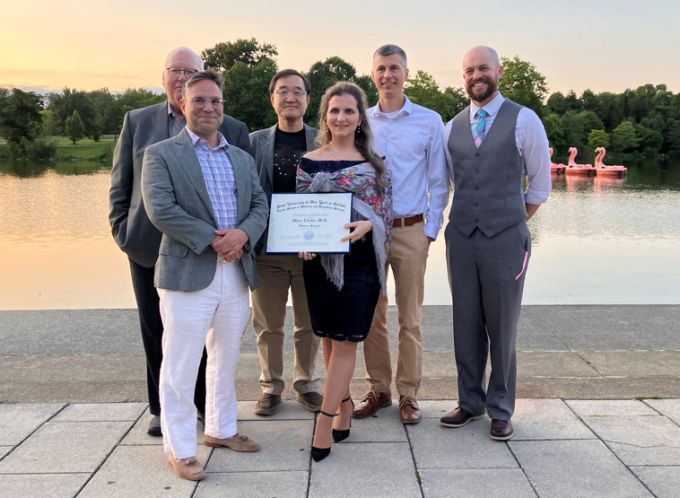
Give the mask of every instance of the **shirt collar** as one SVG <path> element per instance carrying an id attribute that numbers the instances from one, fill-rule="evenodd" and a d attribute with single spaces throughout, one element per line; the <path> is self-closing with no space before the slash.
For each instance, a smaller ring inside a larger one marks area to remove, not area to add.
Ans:
<path id="1" fill-rule="evenodd" d="M 185 128 L 191 140 L 194 147 L 205 144 L 205 146 L 209 148 L 208 141 L 198 136 L 190 130 L 188 126 Z M 218 146 L 210 150 L 217 150 L 221 148 L 224 148 L 225 153 L 228 153 L 230 146 L 222 134 L 218 131 L 219 142 Z"/>
<path id="2" fill-rule="evenodd" d="M 397 114 L 397 116 L 403 113 L 411 114 L 413 109 L 413 105 L 406 95 L 404 95 L 404 104 Z M 374 109 L 373 115 L 376 117 L 380 116 L 384 117 L 386 113 L 383 113 L 380 109 L 380 103 L 378 102 Z"/>
<path id="3" fill-rule="evenodd" d="M 169 101 L 167 101 L 168 115 L 175 119 L 182 120 L 185 118 L 183 117 L 178 117 L 173 110 L 171 105 Z"/>
<path id="4" fill-rule="evenodd" d="M 487 113 L 489 117 L 495 116 L 496 115 L 505 99 L 499 91 L 496 96 L 492 100 L 486 104 L 483 108 Z M 470 106 L 470 115 L 475 116 L 480 107 L 471 101 Z"/>

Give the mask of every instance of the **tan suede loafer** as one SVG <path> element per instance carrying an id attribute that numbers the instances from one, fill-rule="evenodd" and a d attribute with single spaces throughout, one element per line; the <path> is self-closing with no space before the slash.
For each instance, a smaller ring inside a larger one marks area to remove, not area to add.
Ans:
<path id="1" fill-rule="evenodd" d="M 251 440 L 248 437 L 237 434 L 230 438 L 216 438 L 206 435 L 204 441 L 206 446 L 215 448 L 226 447 L 238 452 L 255 452 L 260 449 L 260 445 Z"/>
<path id="2" fill-rule="evenodd" d="M 178 461 L 171 453 L 168 456 L 169 462 L 177 476 L 184 479 L 192 481 L 198 481 L 204 479 L 206 476 L 204 471 L 201 465 L 195 457 L 192 457 Z"/>

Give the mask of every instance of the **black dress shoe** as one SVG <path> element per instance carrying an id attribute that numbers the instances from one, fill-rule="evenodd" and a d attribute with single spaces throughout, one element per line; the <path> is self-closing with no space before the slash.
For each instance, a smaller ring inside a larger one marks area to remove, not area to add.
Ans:
<path id="1" fill-rule="evenodd" d="M 160 415 L 154 415 L 151 420 L 147 432 L 150 435 L 156 437 L 162 437 L 160 418 Z"/>
<path id="2" fill-rule="evenodd" d="M 462 427 L 472 420 L 477 420 L 483 418 L 485 414 L 477 415 L 473 415 L 465 410 L 459 407 L 448 413 L 440 419 L 440 424 L 445 427 L 456 428 Z"/>
<path id="3" fill-rule="evenodd" d="M 490 437 L 495 440 L 500 441 L 504 441 L 508 440 L 512 438 L 514 434 L 514 430 L 512 424 L 509 420 L 507 421 L 495 419 L 492 419 L 491 427 L 490 432 Z"/>

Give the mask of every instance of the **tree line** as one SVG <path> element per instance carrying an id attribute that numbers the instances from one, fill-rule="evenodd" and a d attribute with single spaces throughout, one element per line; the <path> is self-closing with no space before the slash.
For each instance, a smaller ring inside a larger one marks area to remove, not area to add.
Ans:
<path id="1" fill-rule="evenodd" d="M 680 155 L 680 94 L 674 94 L 664 85 L 646 85 L 620 93 L 584 91 L 579 97 L 575 92 L 549 94 L 546 79 L 534 65 L 515 56 L 502 58 L 504 73 L 498 88 L 504 96 L 535 111 L 543 121 L 551 145 L 559 157 L 566 156 L 568 147 L 577 147 L 584 158 L 591 158 L 596 147 L 605 146 L 615 153 L 637 152 L 649 156 L 659 153 Z M 128 89 L 121 93 L 112 93 L 106 88 L 88 92 L 66 87 L 61 93 L 38 94 L 17 89 L 0 88 L 0 135 L 4 136 L 17 155 L 26 154 L 46 137 L 57 135 L 67 136 L 75 143 L 84 137 L 98 141 L 102 134 L 119 134 L 126 111 L 165 101 L 165 96 L 142 88 Z M 276 59 L 278 52 L 275 45 L 262 43 L 252 38 L 220 43 L 201 52 L 206 66 L 221 72 L 224 84 L 225 113 L 247 124 L 251 132 L 276 124 L 277 118 L 270 104 L 268 88 L 271 79 L 279 69 Z M 338 81 L 353 81 L 366 92 L 369 107 L 376 104 L 378 95 L 369 75 L 359 75 L 353 65 L 339 57 L 334 56 L 313 64 L 304 74 L 310 81 L 312 88 L 306 118 L 309 125 L 317 126 L 320 99 L 327 88 Z M 429 73 L 418 69 L 405 84 L 405 93 L 414 102 L 436 111 L 446 123 L 469 104 L 469 100 L 463 88 L 446 87 L 442 90 Z"/>

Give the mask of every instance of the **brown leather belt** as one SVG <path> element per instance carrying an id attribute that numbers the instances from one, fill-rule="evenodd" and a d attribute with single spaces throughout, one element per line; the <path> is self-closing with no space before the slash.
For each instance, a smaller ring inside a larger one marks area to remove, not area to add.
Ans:
<path id="1" fill-rule="evenodd" d="M 425 217 L 421 214 L 415 215 L 410 217 L 404 218 L 398 218 L 393 220 L 393 227 L 405 227 L 410 226 L 423 221 Z"/>

